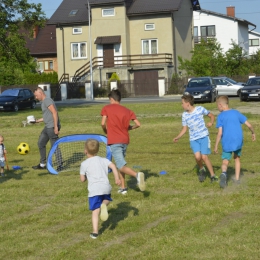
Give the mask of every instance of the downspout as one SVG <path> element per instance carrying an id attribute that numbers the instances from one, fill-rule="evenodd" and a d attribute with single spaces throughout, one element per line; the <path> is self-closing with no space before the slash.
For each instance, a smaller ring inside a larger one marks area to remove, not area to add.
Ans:
<path id="1" fill-rule="evenodd" d="M 60 27 L 60 29 L 62 32 L 62 38 L 63 52 L 63 74 L 65 74 L 65 54 L 64 39 L 64 28 L 62 27 Z"/>
<path id="2" fill-rule="evenodd" d="M 174 58 L 173 56 L 174 62 L 174 71 L 176 75 L 177 73 L 177 57 L 176 42 L 175 28 L 174 21 L 174 14 L 175 13 L 171 12 L 172 23 L 172 27 L 173 43 L 173 54 Z"/>

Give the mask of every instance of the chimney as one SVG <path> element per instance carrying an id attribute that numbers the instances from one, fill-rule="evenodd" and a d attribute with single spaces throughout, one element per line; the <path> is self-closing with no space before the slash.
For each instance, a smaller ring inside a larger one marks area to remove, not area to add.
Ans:
<path id="1" fill-rule="evenodd" d="M 226 7 L 227 15 L 228 16 L 235 17 L 235 7 L 233 6 L 228 6 L 230 7 Z"/>
<path id="2" fill-rule="evenodd" d="M 33 31 L 33 38 L 36 39 L 39 31 L 39 26 L 37 25 L 35 25 Z"/>

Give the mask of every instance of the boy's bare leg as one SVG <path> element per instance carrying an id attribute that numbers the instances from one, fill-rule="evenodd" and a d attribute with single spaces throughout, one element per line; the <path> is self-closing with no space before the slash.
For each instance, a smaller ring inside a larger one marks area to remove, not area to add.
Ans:
<path id="1" fill-rule="evenodd" d="M 225 159 L 222 161 L 222 165 L 221 168 L 222 172 L 225 172 L 226 174 L 229 162 L 227 159 Z"/>
<path id="2" fill-rule="evenodd" d="M 121 188 L 124 189 L 125 187 L 125 174 L 132 176 L 136 178 L 137 174 L 137 173 L 130 168 L 126 166 L 122 166 L 124 167 L 120 168 L 119 173 L 120 173 L 120 177 L 119 175 L 121 182 Z"/>
<path id="3" fill-rule="evenodd" d="M 199 167 L 200 170 L 203 166 L 203 162 L 202 157 L 200 152 L 197 152 L 194 154 L 196 162 Z"/>
<path id="4" fill-rule="evenodd" d="M 207 167 L 207 168 L 209 171 L 212 178 L 215 174 L 214 173 L 214 172 L 211 161 L 209 159 L 207 155 L 202 155 L 202 159 Z"/>
<path id="5" fill-rule="evenodd" d="M 98 233 L 98 223 L 99 219 L 98 221 L 100 210 L 100 208 L 93 210 L 92 213 L 92 219 L 93 233 L 99 234 Z"/>
<path id="6" fill-rule="evenodd" d="M 241 167 L 240 158 L 239 156 L 235 154 L 234 156 L 235 164 L 235 176 L 236 180 L 239 180 L 240 176 L 240 169 Z"/>

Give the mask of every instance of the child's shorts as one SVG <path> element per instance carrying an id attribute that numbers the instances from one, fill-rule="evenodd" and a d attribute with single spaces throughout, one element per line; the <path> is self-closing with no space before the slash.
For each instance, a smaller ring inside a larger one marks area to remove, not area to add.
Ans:
<path id="1" fill-rule="evenodd" d="M 0 167 L 2 167 L 2 169 L 5 165 L 5 161 L 0 160 Z"/>
<path id="2" fill-rule="evenodd" d="M 241 155 L 241 150 L 243 149 L 238 149 L 238 150 L 231 152 L 224 152 L 223 150 L 222 154 L 222 158 L 223 160 L 227 159 L 225 160 L 230 160 L 232 156 L 232 154 L 233 152 L 235 156 L 236 154 L 239 158 Z"/>
<path id="3" fill-rule="evenodd" d="M 114 145 L 110 145 L 110 146 L 115 163 L 118 169 L 120 169 L 127 164 L 125 160 L 125 158 L 127 147 L 129 145 L 125 144 L 112 144 Z"/>
<path id="4" fill-rule="evenodd" d="M 209 136 L 206 136 L 206 137 L 191 141 L 190 142 L 190 146 L 194 154 L 198 152 L 199 152 L 204 155 L 206 155 L 211 154 L 210 145 L 210 141 Z"/>
<path id="5" fill-rule="evenodd" d="M 100 208 L 103 201 L 103 200 L 107 200 L 112 201 L 111 196 L 111 194 L 106 194 L 102 195 L 99 195 L 87 198 L 89 199 L 89 210 L 93 210 L 92 211 L 96 209 Z"/>

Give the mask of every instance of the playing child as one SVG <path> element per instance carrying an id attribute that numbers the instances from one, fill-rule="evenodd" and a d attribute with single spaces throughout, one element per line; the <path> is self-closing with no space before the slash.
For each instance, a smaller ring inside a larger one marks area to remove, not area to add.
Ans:
<path id="1" fill-rule="evenodd" d="M 206 115 L 210 118 L 210 122 L 206 126 L 210 127 L 213 125 L 215 117 L 207 110 L 201 106 L 194 106 L 194 99 L 192 95 L 182 95 L 182 106 L 185 111 L 182 115 L 182 129 L 178 136 L 173 139 L 174 142 L 177 142 L 186 132 L 189 127 L 190 146 L 193 151 L 195 158 L 199 168 L 199 175 L 198 177 L 200 182 L 204 181 L 206 177 L 206 171 L 203 165 L 203 161 L 208 169 L 210 173 L 211 177 L 211 182 L 212 182 L 218 179 L 215 175 L 213 169 L 212 165 L 208 157 L 211 152 L 210 149 L 210 144 L 209 133 L 207 127 L 205 126 L 205 122 L 203 116 Z"/>
<path id="2" fill-rule="evenodd" d="M 92 210 L 92 221 L 93 231 L 90 235 L 91 238 L 96 239 L 98 236 L 98 219 L 100 213 L 100 218 L 103 222 L 108 219 L 107 205 L 112 201 L 111 196 L 111 190 L 112 188 L 109 182 L 108 175 L 108 168 L 112 169 L 114 176 L 116 185 L 120 185 L 121 183 L 116 166 L 110 161 L 108 159 L 97 156 L 99 149 L 99 141 L 92 139 L 88 139 L 85 144 L 85 154 L 87 155 L 87 159 L 81 163 L 80 172 L 80 179 L 83 183 L 88 179 L 88 187 L 89 209 Z"/>

